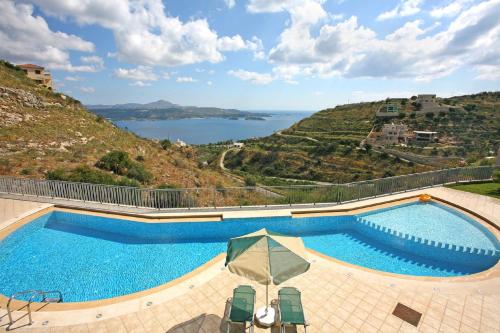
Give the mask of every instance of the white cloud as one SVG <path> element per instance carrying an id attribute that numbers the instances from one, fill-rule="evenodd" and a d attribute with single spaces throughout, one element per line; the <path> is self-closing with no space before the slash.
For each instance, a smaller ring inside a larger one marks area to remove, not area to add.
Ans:
<path id="1" fill-rule="evenodd" d="M 95 88 L 91 87 L 80 87 L 80 90 L 85 93 L 93 93 L 95 92 Z"/>
<path id="2" fill-rule="evenodd" d="M 403 17 L 410 16 L 416 14 L 421 11 L 420 7 L 424 0 L 400 0 L 400 3 L 394 8 L 392 10 L 381 13 L 377 18 L 378 21 L 381 21 L 398 17 Z"/>
<path id="3" fill-rule="evenodd" d="M 142 87 L 149 86 L 152 84 L 145 82 L 141 81 L 137 81 L 132 83 L 131 82 L 130 86 Z"/>
<path id="4" fill-rule="evenodd" d="M 46 13 L 63 19 L 70 18 L 83 25 L 98 25 L 112 31 L 115 39 L 117 59 L 139 65 L 156 66 L 174 66 L 205 62 L 217 63 L 224 59 L 219 46 L 219 39 L 217 33 L 211 29 L 206 19 L 194 19 L 184 22 L 178 18 L 166 14 L 164 3 L 160 0 L 146 0 L 142 1 L 124 0 L 82 0 L 24 0 L 34 2 Z"/>
<path id="5" fill-rule="evenodd" d="M 177 77 L 176 80 L 176 82 L 183 83 L 192 83 L 197 82 L 197 80 L 191 77 Z"/>
<path id="6" fill-rule="evenodd" d="M 241 69 L 236 71 L 232 70 L 228 71 L 228 74 L 232 76 L 236 77 L 242 80 L 251 82 L 253 84 L 262 85 L 266 85 L 272 82 L 274 79 L 270 74 L 264 73 L 260 73 L 242 70 Z"/>
<path id="7" fill-rule="evenodd" d="M 465 7 L 473 1 L 474 0 L 451 0 L 447 5 L 440 7 L 435 7 L 430 11 L 430 15 L 435 18 L 451 17 L 455 16 L 461 12 L 464 8 Z"/>
<path id="8" fill-rule="evenodd" d="M 72 64 L 68 52 L 72 50 L 84 52 L 90 52 L 94 51 L 94 44 L 77 36 L 57 31 L 52 31 L 43 17 L 34 15 L 34 9 L 32 5 L 20 3 L 16 3 L 8 0 L 2 0 L 0 3 L 0 11 L 1 15 L 0 26 L 0 57 L 16 63 L 32 62 L 43 65 L 50 69 L 56 69 L 70 71 L 74 72 L 79 71 L 93 71 L 92 66 L 80 66 Z"/>
<path id="9" fill-rule="evenodd" d="M 220 51 L 235 51 L 246 50 L 253 51 L 254 59 L 263 60 L 266 54 L 262 51 L 263 49 L 263 45 L 261 39 L 255 36 L 253 36 L 251 40 L 245 40 L 239 35 L 235 35 L 232 37 L 228 37 L 226 36 L 218 39 L 217 46 Z"/>
<path id="10" fill-rule="evenodd" d="M 68 81 L 72 81 L 74 82 L 79 81 L 83 81 L 83 78 L 78 76 L 69 76 L 65 77 L 65 80 Z"/>
<path id="11" fill-rule="evenodd" d="M 209 86 L 212 86 L 213 84 L 213 82 L 212 81 L 208 81 L 205 83 Z"/>
<path id="12" fill-rule="evenodd" d="M 439 31 L 435 29 L 440 23 L 426 25 L 421 19 L 407 22 L 399 28 L 383 37 L 378 36 L 372 29 L 359 24 L 355 15 L 340 22 L 329 21 L 319 27 L 317 23 L 313 24 L 294 19 L 294 8 L 281 9 L 288 11 L 292 20 L 290 25 L 283 30 L 276 46 L 272 47 L 269 53 L 269 60 L 274 65 L 272 78 L 287 81 L 295 81 L 298 76 L 327 78 L 332 76 L 357 77 L 409 78 L 421 81 L 426 81 L 446 76 L 460 68 L 470 66 L 478 72 L 477 79 L 489 79 L 496 76 L 494 68 L 500 68 L 500 0 L 489 0 L 463 10 L 450 24 Z M 400 7 L 397 11 L 406 14 L 410 11 Z"/>
<path id="13" fill-rule="evenodd" d="M 156 74 L 154 73 L 152 68 L 148 66 L 137 66 L 139 67 L 129 69 L 121 68 L 117 68 L 115 71 L 115 76 L 122 79 L 127 79 L 137 81 L 156 81 L 158 78 Z"/>
<path id="14" fill-rule="evenodd" d="M 476 79 L 487 80 L 500 80 L 500 66 L 496 65 L 477 65 L 479 66 L 475 66 L 475 68 L 478 74 L 477 73 Z"/>
<path id="15" fill-rule="evenodd" d="M 247 48 L 246 47 L 245 43 L 240 35 L 236 35 L 232 37 L 223 37 L 218 39 L 217 44 L 218 49 L 222 51 L 237 51 L 243 49 Z"/>
<path id="16" fill-rule="evenodd" d="M 163 71 L 161 75 L 163 79 L 168 80 L 171 78 L 171 73 L 164 71 Z"/>
<path id="17" fill-rule="evenodd" d="M 235 5 L 235 0 L 224 0 L 224 1 L 226 5 L 229 9 L 233 8 Z"/>

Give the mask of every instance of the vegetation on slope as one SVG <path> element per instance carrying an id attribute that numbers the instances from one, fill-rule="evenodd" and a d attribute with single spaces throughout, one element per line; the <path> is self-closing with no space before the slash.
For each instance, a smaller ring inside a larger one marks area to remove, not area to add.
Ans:
<path id="1" fill-rule="evenodd" d="M 391 99 L 390 102 L 399 106 L 401 112 L 395 114 L 395 118 L 376 118 L 375 113 L 386 101 L 350 104 L 320 111 L 285 130 L 265 138 L 245 141 L 246 146 L 243 150 L 227 152 L 225 166 L 240 174 L 278 177 L 331 182 L 345 182 L 427 171 L 432 169 L 463 165 L 462 158 L 469 164 L 487 164 L 492 162 L 483 158 L 494 155 L 500 145 L 500 119 L 498 112 L 500 105 L 500 92 L 454 97 L 438 101 L 443 104 L 450 105 L 448 112 L 430 113 L 419 111 L 422 107 L 410 99 Z M 372 129 L 378 130 L 386 123 L 406 123 L 411 130 L 430 130 L 439 132 L 440 142 L 426 146 L 418 145 L 398 146 L 381 148 L 368 146 L 360 149 L 360 143 L 365 139 Z M 416 159 L 408 161 L 397 152 L 409 154 Z M 424 163 L 427 159 L 432 159 L 438 163 Z"/>
<path id="2" fill-rule="evenodd" d="M 204 187 L 213 187 L 217 184 L 232 185 L 233 181 L 220 173 L 210 169 L 199 169 L 197 162 L 196 151 L 191 148 L 164 145 L 165 149 L 158 143 L 141 138 L 129 132 L 120 129 L 104 119 L 86 110 L 79 101 L 44 88 L 28 78 L 15 66 L 2 62 L 0 66 L 0 175 L 9 175 L 36 178 L 47 178 L 100 183 L 153 186 Z M 118 165 L 113 166 L 116 161 Z"/>
<path id="3" fill-rule="evenodd" d="M 288 129 L 268 137 L 256 140 L 247 140 L 245 148 L 238 152 L 229 152 L 226 157 L 226 167 L 250 174 L 262 174 L 268 176 L 330 182 L 346 182 L 392 176 L 429 170 L 429 167 L 406 162 L 396 157 L 369 149 L 367 150 L 359 149 L 359 144 L 368 134 L 372 128 L 372 123 L 375 112 L 380 103 L 360 103 L 340 106 L 333 109 L 326 109 L 298 122 Z"/>

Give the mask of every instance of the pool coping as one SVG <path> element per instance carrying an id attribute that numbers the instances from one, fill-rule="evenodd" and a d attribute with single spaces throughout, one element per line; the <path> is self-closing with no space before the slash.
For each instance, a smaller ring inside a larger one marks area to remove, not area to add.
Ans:
<path id="1" fill-rule="evenodd" d="M 185 274 L 164 284 L 152 288 L 129 294 L 100 300 L 80 302 L 56 303 L 51 304 L 34 302 L 32 306 L 38 308 L 36 312 L 45 312 L 92 309 L 105 306 L 115 305 L 133 300 L 137 301 L 145 297 L 151 296 L 175 287 L 184 282 L 201 275 L 215 265 L 221 262 L 225 253 L 221 253 L 204 264 Z M 457 284 L 483 281 L 500 277 L 500 262 L 485 271 L 464 276 L 452 277 L 437 277 L 406 275 L 387 272 L 360 266 L 339 260 L 311 249 L 307 248 L 310 253 L 327 261 L 361 272 L 369 273 L 382 278 L 390 278 L 405 281 L 441 283 L 450 283 Z M 188 213 L 177 216 L 159 217 L 158 215 L 152 216 L 145 214 L 119 214 L 92 210 L 67 208 L 55 205 L 46 207 L 19 219 L 0 231 L 0 240 L 6 237 L 17 229 L 36 218 L 55 210 L 70 211 L 81 214 L 84 212 L 101 216 L 116 218 L 125 217 L 129 220 L 148 223 L 169 222 L 199 222 L 200 216 L 214 216 L 215 214 L 194 215 Z M 354 214 L 375 209 L 379 209 L 417 200 L 419 195 L 411 195 L 409 196 L 360 206 L 353 208 L 344 208 L 297 210 L 291 210 L 291 217 L 299 218 L 310 216 L 331 216 L 349 214 Z M 457 209 L 464 214 L 472 215 L 476 220 L 491 231 L 498 240 L 500 228 L 494 222 L 471 210 L 432 195 L 433 199 Z M 0 293 L 0 307 L 5 307 L 8 298 Z M 12 301 L 15 308 L 27 304 L 22 301 Z"/>

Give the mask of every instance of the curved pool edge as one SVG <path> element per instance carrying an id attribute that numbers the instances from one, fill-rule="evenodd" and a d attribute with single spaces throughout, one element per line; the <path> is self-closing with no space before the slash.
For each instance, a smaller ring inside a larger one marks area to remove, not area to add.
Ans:
<path id="1" fill-rule="evenodd" d="M 133 293 L 100 300 L 49 304 L 36 302 L 32 303 L 37 312 L 45 312 L 92 309 L 124 303 L 131 301 L 137 301 L 144 298 L 156 296 L 160 293 L 175 287 L 186 281 L 197 278 L 223 260 L 225 253 L 221 253 L 193 270 L 173 280 L 155 287 Z M 390 273 L 353 264 L 334 258 L 311 249 L 306 248 L 311 254 L 335 264 L 380 278 L 396 279 L 403 282 L 436 283 L 451 283 L 455 285 L 470 283 L 483 282 L 500 277 L 500 262 L 481 272 L 462 276 L 448 277 L 437 277 Z M 76 210 L 54 206 L 41 209 L 14 222 L 0 231 L 0 241 L 24 225 L 41 216 L 56 210 L 73 211 L 83 214 L 100 215 L 117 218 L 130 219 L 130 214 L 106 213 L 80 209 Z M 366 210 L 378 209 L 385 205 L 395 206 L 402 203 L 417 200 L 418 196 L 413 195 L 403 199 L 385 201 L 377 204 L 364 206 L 357 208 L 339 210 L 334 209 L 324 210 L 320 212 L 311 209 L 311 214 L 324 214 L 331 215 L 339 212 L 353 214 L 358 210 Z M 482 225 L 495 230 L 494 236 L 498 238 L 500 229 L 496 224 L 472 210 L 464 208 L 449 201 L 433 196 L 433 199 L 449 205 L 462 212 L 471 215 Z M 190 213 L 183 216 L 165 218 L 165 223 L 172 222 L 190 222 Z M 0 294 L 0 306 L 4 308 L 8 300 L 7 296 Z M 16 301 L 12 304 L 21 306 L 27 302 Z M 149 223 L 150 217 L 146 221 L 132 220 L 141 223 Z M 164 219 L 154 216 L 155 223 Z M 198 222 L 199 216 L 195 215 L 193 220 Z"/>

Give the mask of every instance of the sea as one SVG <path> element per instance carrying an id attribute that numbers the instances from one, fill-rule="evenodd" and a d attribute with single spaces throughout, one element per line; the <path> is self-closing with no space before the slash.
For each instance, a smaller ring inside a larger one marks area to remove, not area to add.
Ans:
<path id="1" fill-rule="evenodd" d="M 131 131 L 142 137 L 154 139 L 168 139 L 172 141 L 179 139 L 190 144 L 200 144 L 215 143 L 228 140 L 238 141 L 238 140 L 261 137 L 270 135 L 279 130 L 288 128 L 295 123 L 311 115 L 314 111 L 254 111 L 270 114 L 270 117 L 264 117 L 265 120 L 246 120 L 242 118 L 236 120 L 221 118 L 201 118 L 166 120 L 137 120 L 115 121 L 115 124 L 121 128 Z"/>

